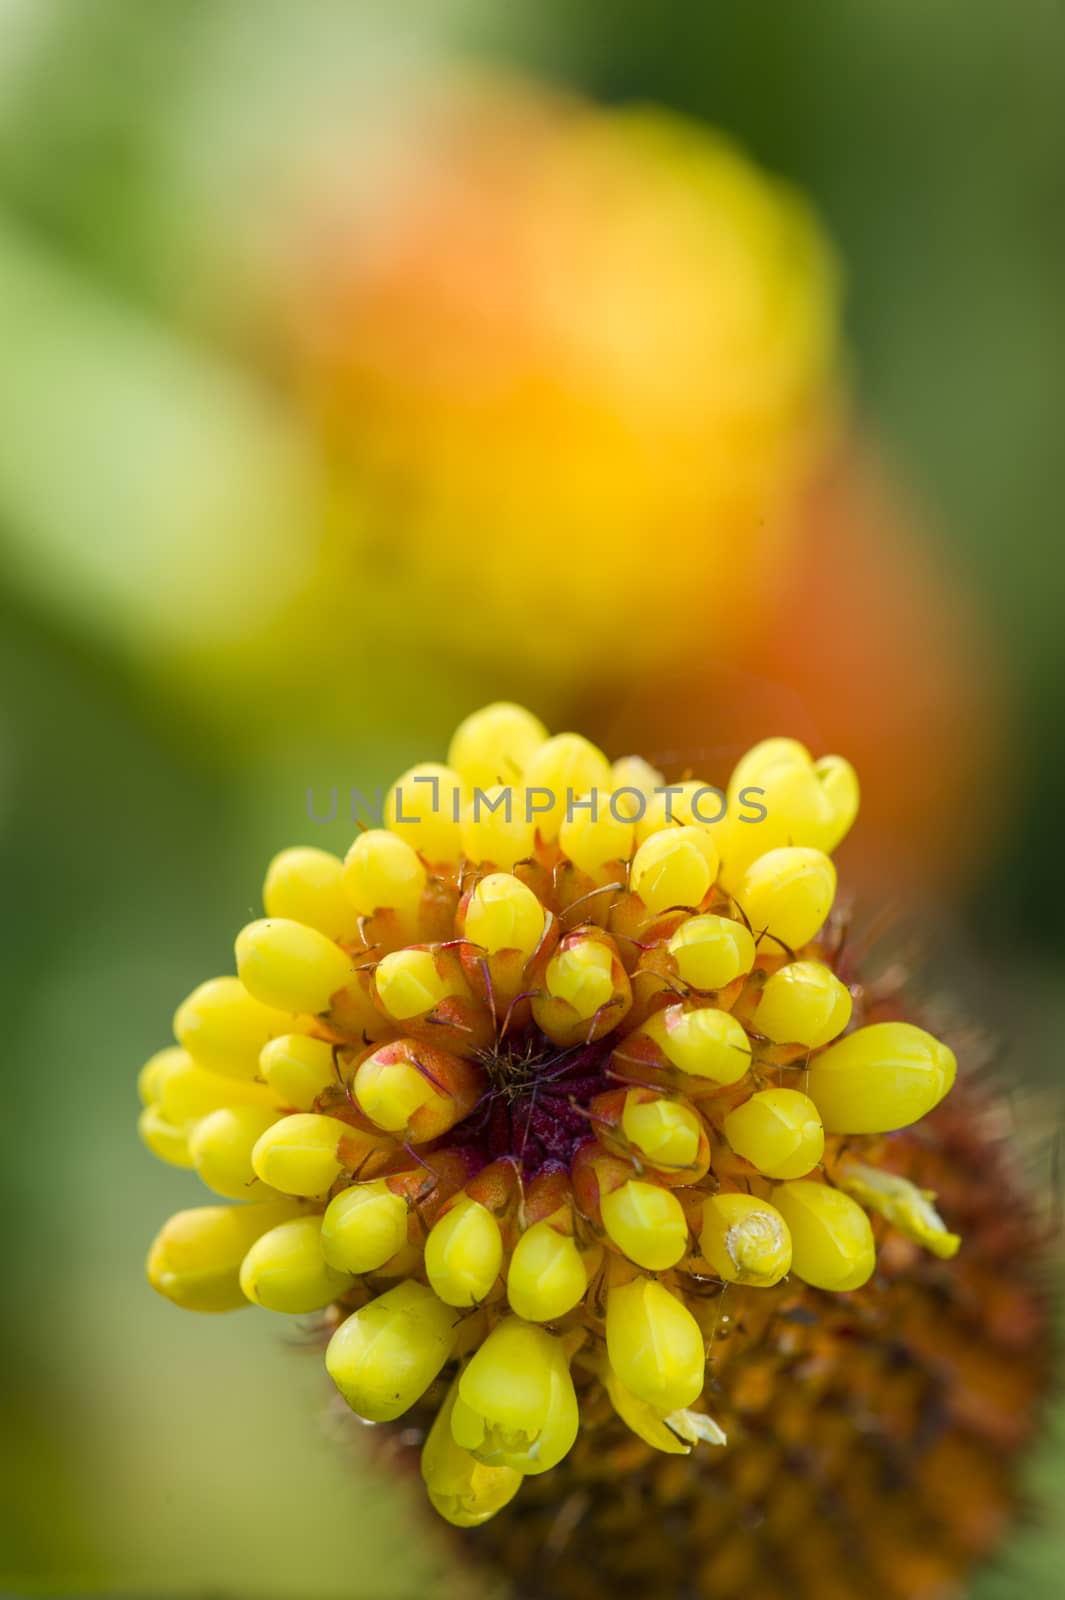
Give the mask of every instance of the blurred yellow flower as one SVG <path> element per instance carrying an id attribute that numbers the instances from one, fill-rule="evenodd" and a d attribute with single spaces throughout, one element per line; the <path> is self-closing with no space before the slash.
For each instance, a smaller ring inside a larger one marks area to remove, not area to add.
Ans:
<path id="1" fill-rule="evenodd" d="M 712 628 L 719 646 L 747 628 L 743 613 L 773 559 L 784 524 L 776 513 L 821 440 L 831 415 L 838 358 L 836 264 L 806 204 L 710 131 L 660 110 L 606 110 L 510 81 L 463 82 L 438 92 L 404 127 L 367 185 L 333 184 L 294 235 L 276 327 L 282 363 L 327 440 L 332 464 L 332 533 L 315 606 L 334 604 L 357 623 L 362 646 L 394 637 L 394 607 L 403 607 L 403 650 L 502 664 L 544 692 L 619 659 L 637 666 Z"/>

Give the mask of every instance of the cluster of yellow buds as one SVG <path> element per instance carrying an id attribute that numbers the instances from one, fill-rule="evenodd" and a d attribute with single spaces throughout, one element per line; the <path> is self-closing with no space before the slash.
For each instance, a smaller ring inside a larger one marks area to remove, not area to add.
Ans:
<path id="1" fill-rule="evenodd" d="M 388 1423 L 425 1398 L 440 1400 L 421 1458 L 431 1503 L 458 1526 L 481 1524 L 513 1498 L 525 1476 L 552 1469 L 574 1445 L 586 1396 L 594 1389 L 644 1442 L 673 1454 L 725 1437 L 707 1410 L 707 1354 L 723 1296 L 754 1296 L 790 1275 L 820 1291 L 856 1291 L 875 1274 L 878 1234 L 893 1228 L 946 1259 L 958 1248 L 926 1192 L 876 1163 L 883 1136 L 921 1120 L 952 1088 L 956 1062 L 947 1046 L 907 1021 L 863 1022 L 840 965 L 832 853 L 856 818 L 859 786 L 849 763 L 776 738 L 742 758 L 724 791 L 692 778 L 674 786 L 638 757 L 613 763 L 580 735 L 549 733 L 522 707 L 498 703 L 468 717 L 453 737 L 447 765 L 424 764 L 403 775 L 389 793 L 385 827 L 360 833 L 344 860 L 310 847 L 285 850 L 268 868 L 264 913 L 236 938 L 236 974 L 205 982 L 177 1008 L 176 1044 L 142 1069 L 142 1136 L 163 1160 L 191 1168 L 224 1201 L 177 1214 L 160 1231 L 147 1260 L 151 1284 L 178 1305 L 213 1312 L 252 1303 L 292 1314 L 326 1312 L 332 1328 L 325 1364 L 342 1395 L 361 1418 Z"/>

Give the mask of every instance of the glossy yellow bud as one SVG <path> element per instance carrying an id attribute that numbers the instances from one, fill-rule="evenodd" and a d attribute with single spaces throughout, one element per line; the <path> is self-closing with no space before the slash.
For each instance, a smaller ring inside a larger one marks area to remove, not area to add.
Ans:
<path id="1" fill-rule="evenodd" d="M 688 1227 L 682 1207 L 672 1191 L 650 1182 L 632 1178 L 615 1190 L 602 1196 L 600 1204 L 603 1225 L 610 1240 L 635 1264 L 652 1271 L 663 1271 L 676 1264 L 689 1249 Z"/>
<path id="2" fill-rule="evenodd" d="M 270 1310 L 299 1315 L 322 1309 L 352 1286 L 351 1274 L 338 1271 L 326 1261 L 322 1249 L 320 1216 L 309 1215 L 283 1222 L 256 1240 L 243 1260 L 240 1272 L 240 1286 L 247 1299 Z"/>
<path id="3" fill-rule="evenodd" d="M 138 1120 L 138 1131 L 147 1148 L 158 1158 L 175 1167 L 188 1168 L 194 1164 L 189 1150 L 188 1131 L 185 1126 L 168 1121 L 159 1105 L 150 1104 L 143 1107 Z"/>
<path id="4" fill-rule="evenodd" d="M 663 1413 L 690 1406 L 702 1390 L 705 1373 L 705 1353 L 703 1336 L 691 1312 L 657 1280 L 641 1277 L 610 1289 L 607 1297 L 606 1336 L 609 1363 L 620 1382 L 638 1398 Z"/>
<path id="5" fill-rule="evenodd" d="M 199 1176 L 208 1187 L 229 1198 L 252 1201 L 277 1198 L 276 1191 L 264 1186 L 258 1179 L 252 1165 L 252 1152 L 259 1138 L 279 1120 L 280 1113 L 255 1105 L 236 1105 L 215 1110 L 195 1125 L 189 1137 L 189 1153 Z"/>
<path id="6" fill-rule="evenodd" d="M 642 1030 L 659 1045 L 669 1062 L 679 1070 L 692 1076 L 709 1079 L 721 1085 L 730 1085 L 742 1079 L 750 1066 L 751 1045 L 743 1027 L 732 1014 L 712 1007 L 685 1010 L 682 1005 L 673 1005 L 653 1014 Z"/>
<path id="7" fill-rule="evenodd" d="M 807 1092 L 818 1107 L 827 1133 L 887 1133 L 915 1123 L 940 1103 L 954 1083 L 957 1061 L 949 1048 L 922 1029 L 906 1022 L 882 1022 L 863 1027 L 813 1058 L 806 1082 Z"/>
<path id="8" fill-rule="evenodd" d="M 325 1211 L 322 1226 L 322 1247 L 326 1260 L 339 1270 L 360 1274 L 376 1271 L 406 1244 L 408 1237 L 408 1207 L 406 1201 L 390 1189 L 384 1179 L 355 1184 L 334 1197 Z"/>
<path id="9" fill-rule="evenodd" d="M 496 1325 L 460 1375 L 452 1417 L 452 1434 L 455 1442 L 491 1466 L 506 1466 L 526 1474 L 541 1474 L 559 1463 L 571 1448 L 578 1430 L 578 1405 L 562 1342 L 542 1329 L 510 1316 Z"/>
<path id="10" fill-rule="evenodd" d="M 456 1443 L 452 1433 L 451 1420 L 458 1389 L 457 1382 L 452 1387 L 427 1436 L 421 1455 L 421 1470 L 433 1508 L 449 1522 L 458 1527 L 473 1527 L 485 1523 L 514 1497 L 522 1483 L 522 1474 L 510 1467 L 486 1465 Z"/>
<path id="11" fill-rule="evenodd" d="M 431 1011 L 446 998 L 466 994 L 466 986 L 459 975 L 442 975 L 433 951 L 407 948 L 385 955 L 377 965 L 374 976 L 378 1000 L 389 1016 L 398 1021 L 404 1021 Z"/>
<path id="12" fill-rule="evenodd" d="M 425 860 L 435 865 L 456 864 L 461 856 L 461 817 L 468 797 L 462 780 L 454 770 L 439 763 L 426 762 L 415 765 L 400 777 L 389 792 L 385 806 L 385 821 L 389 830 L 404 840 Z"/>
<path id="13" fill-rule="evenodd" d="M 311 1197 L 325 1193 L 343 1170 L 344 1162 L 339 1152 L 341 1141 L 351 1137 L 354 1131 L 345 1123 L 329 1116 L 310 1113 L 295 1113 L 281 1119 L 261 1135 L 252 1151 L 253 1170 L 263 1182 L 287 1195 Z"/>
<path id="14" fill-rule="evenodd" d="M 484 789 L 476 788 L 464 811 L 461 826 L 462 849 L 467 858 L 476 863 L 487 862 L 508 872 L 517 863 L 532 855 L 535 842 L 535 821 L 529 813 L 526 792 L 521 788 L 494 785 Z"/>
<path id="15" fill-rule="evenodd" d="M 510 1261 L 507 1278 L 507 1295 L 512 1309 L 519 1317 L 531 1322 L 553 1321 L 563 1316 L 579 1304 L 587 1288 L 587 1273 L 573 1236 L 560 1232 L 545 1220 L 532 1225 L 518 1240 Z"/>
<path id="16" fill-rule="evenodd" d="M 597 791 L 593 794 L 580 797 L 579 803 L 570 807 L 560 826 L 558 841 L 562 852 L 585 873 L 596 875 L 608 862 L 627 861 L 634 847 L 634 825 L 622 814 L 615 816 L 610 807 L 610 795 L 604 791 Z"/>
<path id="17" fill-rule="evenodd" d="M 665 785 L 665 779 L 662 773 L 641 757 L 629 756 L 618 759 L 611 766 L 611 787 L 616 798 L 614 808 L 618 813 L 631 819 L 637 824 L 646 811 L 655 790 Z M 636 843 L 642 842 L 642 838 L 637 831 Z"/>
<path id="18" fill-rule="evenodd" d="M 344 862 L 343 886 L 349 900 L 360 916 L 370 916 L 382 909 L 393 909 L 406 921 L 415 920 L 427 881 L 426 869 L 409 842 L 383 829 L 371 829 L 360 834 L 350 848 Z"/>
<path id="19" fill-rule="evenodd" d="M 611 769 L 603 753 L 582 736 L 572 733 L 563 733 L 550 738 L 536 750 L 526 765 L 524 781 L 535 809 L 535 824 L 542 839 L 547 842 L 555 841 L 575 799 L 599 791 L 605 808 L 609 812 L 608 797 L 612 789 Z"/>
<path id="20" fill-rule="evenodd" d="M 686 1455 L 690 1453 L 691 1445 L 682 1439 L 666 1424 L 665 1413 L 633 1394 L 617 1377 L 608 1364 L 603 1373 L 603 1383 L 614 1409 L 623 1422 L 651 1447 L 663 1453 Z"/>
<path id="21" fill-rule="evenodd" d="M 171 1046 L 156 1052 L 144 1064 L 138 1076 L 137 1088 L 141 1104 L 146 1107 L 160 1103 L 167 1077 L 192 1061 L 187 1052 L 179 1046 Z"/>
<path id="22" fill-rule="evenodd" d="M 654 833 L 683 826 L 694 826 L 714 835 L 715 842 L 722 830 L 726 801 L 721 792 L 700 780 L 690 780 L 667 787 L 659 775 L 656 791 L 649 798 L 641 816 L 636 820 L 636 843 L 641 846 Z"/>
<path id="23" fill-rule="evenodd" d="M 701 990 L 714 991 L 722 989 L 752 970 L 756 957 L 755 941 L 747 928 L 740 922 L 713 913 L 689 917 L 669 939 L 668 948 L 677 965 L 678 974 L 683 981 Z"/>
<path id="24" fill-rule="evenodd" d="M 373 1054 L 361 1063 L 355 1075 L 353 1086 L 355 1097 L 363 1113 L 382 1130 L 397 1134 L 403 1133 L 416 1111 L 434 1098 L 435 1090 L 427 1077 L 408 1061 L 382 1061 Z"/>
<path id="25" fill-rule="evenodd" d="M 630 886 L 653 914 L 675 908 L 699 906 L 713 884 L 717 868 L 717 852 L 708 831 L 692 826 L 668 828 L 650 836 L 638 849 L 633 859 L 630 872 Z"/>
<path id="26" fill-rule="evenodd" d="M 799 1180 L 778 1185 L 772 1192 L 772 1199 L 786 1221 L 792 1237 L 792 1266 L 796 1275 L 812 1286 L 827 1290 L 845 1291 L 859 1288 L 869 1279 L 875 1269 L 875 1243 L 868 1218 L 860 1206 L 841 1190 L 809 1180 Z"/>
<path id="27" fill-rule="evenodd" d="M 248 1104 L 277 1109 L 276 1098 L 267 1085 L 244 1079 L 239 1080 L 199 1067 L 185 1049 L 176 1048 L 160 1052 L 147 1064 L 142 1077 L 144 1093 L 150 1090 L 161 1117 L 176 1127 L 182 1127 L 225 1105 Z"/>
<path id="28" fill-rule="evenodd" d="M 845 1161 L 837 1174 L 839 1185 L 867 1210 L 874 1210 L 908 1237 L 942 1259 L 952 1259 L 960 1247 L 961 1237 L 949 1231 L 934 1205 L 935 1193 L 918 1188 L 910 1181 L 896 1174 L 853 1161 Z"/>
<path id="29" fill-rule="evenodd" d="M 220 977 L 199 985 L 178 1008 L 174 1020 L 174 1034 L 195 1062 L 205 1070 L 233 1078 L 254 1078 L 258 1072 L 260 1052 L 269 1039 L 292 1029 L 292 1016 L 265 1004 L 253 997 L 237 977 Z"/>
<path id="30" fill-rule="evenodd" d="M 776 1207 L 751 1195 L 736 1192 L 711 1196 L 704 1205 L 700 1235 L 700 1250 L 719 1277 L 726 1281 L 767 1288 L 780 1281 L 789 1271 L 792 1263 L 792 1244 L 787 1224 Z"/>
<path id="31" fill-rule="evenodd" d="M 597 940 L 589 938 L 562 947 L 553 955 L 547 966 L 545 981 L 548 994 L 571 1005 L 581 1020 L 590 1020 L 614 997 L 613 954 L 610 948 Z"/>
<path id="32" fill-rule="evenodd" d="M 498 1223 L 487 1207 L 464 1195 L 432 1227 L 425 1244 L 425 1269 L 430 1285 L 441 1300 L 454 1307 L 469 1308 L 481 1303 L 494 1285 L 501 1269 L 503 1257 L 503 1245 Z"/>
<path id="33" fill-rule="evenodd" d="M 724 1121 L 724 1133 L 733 1150 L 765 1176 L 777 1179 L 791 1179 L 806 1176 L 820 1161 L 824 1151 L 824 1130 L 816 1107 L 807 1095 L 795 1090 L 782 1088 L 760 1091 L 727 1115 Z"/>
<path id="34" fill-rule="evenodd" d="M 770 739 L 755 747 L 740 761 L 729 783 L 729 814 L 723 841 L 722 883 L 730 893 L 737 893 L 744 872 L 757 857 L 773 849 L 791 845 L 813 847 L 830 854 L 850 829 L 859 806 L 858 780 L 851 764 L 839 756 L 828 756 L 815 763 L 802 745 L 788 739 Z"/>
<path id="35" fill-rule="evenodd" d="M 456 728 L 448 752 L 448 764 L 470 788 L 477 786 L 484 788 L 498 784 L 516 784 L 521 778 L 534 752 L 548 740 L 547 729 L 531 712 L 513 703 L 497 702 L 471 714 Z"/>
<path id="36" fill-rule="evenodd" d="M 183 1308 L 205 1312 L 232 1310 L 248 1304 L 239 1284 L 240 1267 L 245 1254 L 263 1233 L 295 1215 L 294 1202 L 274 1202 L 255 1206 L 211 1206 L 182 1211 L 171 1217 L 156 1236 L 147 1257 L 147 1275 L 151 1285 L 157 1292 Z"/>
<path id="37" fill-rule="evenodd" d="M 280 852 L 270 863 L 263 888 L 263 904 L 268 918 L 293 920 L 314 929 L 332 940 L 355 939 L 358 917 L 343 889 L 343 863 L 336 855 L 313 847 L 293 847 Z"/>
<path id="38" fill-rule="evenodd" d="M 516 949 L 528 960 L 539 944 L 545 928 L 545 913 L 541 902 L 529 887 L 509 873 L 492 873 L 479 881 L 471 893 L 466 912 L 465 929 L 466 937 L 492 955 L 504 950 Z"/>
<path id="39" fill-rule="evenodd" d="M 311 1110 L 317 1097 L 338 1082 L 337 1068 L 334 1063 L 333 1047 L 326 1041 L 299 1034 L 287 1034 L 271 1040 L 260 1055 L 260 1072 L 283 1106 L 302 1111 Z"/>
<path id="40" fill-rule="evenodd" d="M 417 1401 L 437 1376 L 450 1356 L 457 1313 L 437 1299 L 430 1289 L 412 1280 L 405 1280 L 348 1317 L 334 1332 L 326 1351 L 326 1368 L 348 1405 L 360 1416 L 372 1422 L 392 1421 Z"/>
<path id="41" fill-rule="evenodd" d="M 235 947 L 239 978 L 251 994 L 262 1003 L 290 1013 L 319 1013 L 327 1010 L 332 996 L 350 981 L 355 967 L 351 957 L 329 938 L 304 924 L 286 919 L 260 919 L 243 928 L 237 938 Z"/>
<path id="42" fill-rule="evenodd" d="M 622 1130 L 630 1145 L 653 1165 L 663 1170 L 683 1171 L 696 1165 L 702 1142 L 702 1121 L 692 1107 L 665 1098 L 645 1100 L 638 1091 L 630 1091 L 626 1097 L 622 1114 Z"/>
<path id="43" fill-rule="evenodd" d="M 604 1386 L 617 1413 L 630 1429 L 652 1447 L 664 1453 L 688 1455 L 694 1445 L 701 1442 L 723 1445 L 727 1442 L 725 1432 L 705 1414 L 685 1409 L 663 1412 L 640 1399 L 622 1384 L 608 1364 L 603 1372 Z"/>
<path id="44" fill-rule="evenodd" d="M 818 961 L 796 961 L 782 968 L 767 980 L 751 1023 L 755 1030 L 774 1042 L 797 1044 L 816 1049 L 827 1044 L 844 1031 L 852 1016 L 852 998 L 850 992 L 828 967 Z"/>
<path id="45" fill-rule="evenodd" d="M 745 872 L 735 892 L 737 901 L 758 936 L 766 932 L 789 949 L 797 950 L 810 941 L 823 925 L 832 907 L 836 889 L 836 870 L 829 857 L 816 849 L 800 847 L 784 847 L 772 850 L 756 859 Z"/>

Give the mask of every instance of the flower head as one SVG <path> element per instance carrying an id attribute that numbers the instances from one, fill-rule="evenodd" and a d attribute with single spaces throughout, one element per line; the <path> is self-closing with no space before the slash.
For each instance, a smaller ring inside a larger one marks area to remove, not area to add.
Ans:
<path id="1" fill-rule="evenodd" d="M 865 1021 L 830 918 L 837 881 L 830 855 L 857 815 L 858 783 L 846 762 L 777 738 L 748 753 L 723 794 L 693 780 L 672 792 L 649 766 L 609 761 L 577 734 L 552 737 L 520 707 L 493 706 L 468 718 L 454 737 L 448 766 L 419 767 L 396 782 L 385 828 L 359 834 L 344 862 L 314 850 L 285 851 L 266 875 L 266 913 L 236 937 L 236 974 L 202 984 L 176 1012 L 178 1047 L 152 1059 L 142 1076 L 145 1139 L 164 1160 L 194 1167 L 208 1187 L 236 1204 L 183 1213 L 165 1226 L 148 1260 L 152 1285 L 179 1304 L 213 1311 L 251 1302 L 292 1314 L 326 1309 L 333 1328 L 326 1366 L 348 1404 L 368 1421 L 389 1422 L 449 1384 L 422 1463 L 434 1506 L 461 1526 L 485 1520 L 514 1497 L 521 1477 L 549 1472 L 570 1452 L 585 1414 L 604 1400 L 640 1439 L 671 1454 L 720 1437 L 711 1396 L 724 1385 L 711 1345 L 725 1305 L 757 1319 L 759 1298 L 787 1279 L 843 1295 L 867 1285 L 876 1270 L 877 1238 L 892 1227 L 945 1259 L 957 1245 L 925 1192 L 877 1165 L 886 1133 L 915 1124 L 944 1098 L 955 1078 L 948 1047 L 908 1021 Z M 405 805 L 416 776 L 435 804 Z"/>

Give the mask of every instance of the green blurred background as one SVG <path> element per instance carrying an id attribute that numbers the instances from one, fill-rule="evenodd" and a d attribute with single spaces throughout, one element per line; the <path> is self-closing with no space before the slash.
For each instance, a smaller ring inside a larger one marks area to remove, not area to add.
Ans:
<path id="1" fill-rule="evenodd" d="M 806 4 L 546 0 L 526 8 L 468 0 L 396 6 L 268 0 L 5 0 L 0 6 L 0 854 L 4 876 L 4 1268 L 0 1586 L 12 1590 L 400 1597 L 448 1586 L 442 1545 L 404 1536 L 414 1498 L 367 1467 L 350 1429 L 334 1424 L 317 1361 L 270 1315 L 188 1321 L 146 1289 L 140 1260 L 159 1221 L 188 1200 L 188 1178 L 156 1164 L 135 1140 L 134 1073 L 165 1036 L 175 1002 L 203 976 L 228 967 L 232 931 L 255 912 L 263 862 L 303 832 L 306 785 L 384 783 L 413 758 L 442 755 L 450 717 L 511 687 L 482 668 L 451 662 L 402 717 L 373 714 L 377 686 L 350 727 L 304 740 L 288 725 L 240 750 L 163 677 L 143 643 L 206 606 L 194 582 L 184 598 L 138 537 L 146 511 L 180 533 L 187 567 L 216 557 L 206 502 L 225 501 L 249 438 L 297 479 L 302 467 L 276 390 L 242 375 L 231 305 L 202 289 L 224 257 L 238 304 L 241 251 L 254 249 L 255 218 L 240 215 L 254 175 L 298 146 L 334 109 L 378 102 L 450 57 L 508 64 L 608 102 L 657 102 L 727 130 L 763 164 L 807 190 L 845 261 L 847 333 L 859 409 L 886 454 L 934 510 L 933 531 L 983 607 L 988 645 L 1000 656 L 1009 725 L 1001 827 L 941 917 L 983 1016 L 1003 1031 L 1009 1073 L 1052 1097 L 1060 1076 L 1065 724 L 1060 432 L 1065 399 L 1065 9 L 1053 0 Z M 1059 1595 L 1065 1528 L 1052 1506 L 1065 1492 L 1065 1445 L 1049 1435 L 1032 1469 L 1046 1509 L 977 1586 L 983 1597 Z M 243 511 L 266 546 L 286 509 L 285 476 Z M 313 841 L 344 847 L 341 825 Z"/>

